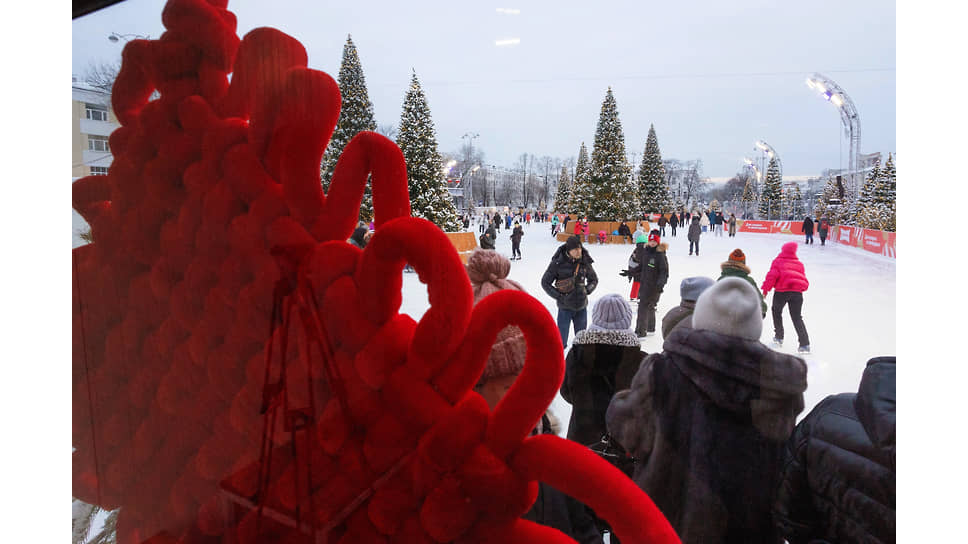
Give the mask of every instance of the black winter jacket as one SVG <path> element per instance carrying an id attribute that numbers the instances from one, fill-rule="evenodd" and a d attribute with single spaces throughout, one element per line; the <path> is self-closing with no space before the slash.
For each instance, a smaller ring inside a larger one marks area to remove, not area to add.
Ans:
<path id="1" fill-rule="evenodd" d="M 514 227 L 513 231 L 510 238 L 514 244 L 519 244 L 523 235 L 523 228 L 519 225 Z"/>
<path id="2" fill-rule="evenodd" d="M 678 227 L 679 223 L 679 220 L 677 214 L 672 214 L 669 219 L 670 225 L 674 228 Z"/>
<path id="3" fill-rule="evenodd" d="M 592 293 L 598 284 L 598 277 L 592 266 L 593 260 L 583 246 L 580 260 L 571 259 L 563 243 L 554 254 L 541 280 L 542 287 L 548 295 L 555 299 L 559 308 L 576 311 L 586 308 L 588 303 L 588 295 Z M 576 275 L 576 287 L 570 293 L 561 293 L 554 286 L 554 280 L 559 279 L 565 279 Z"/>
<path id="4" fill-rule="evenodd" d="M 896 357 L 878 357 L 868 361 L 857 393 L 843 393 L 825 398 L 799 424 L 787 444 L 774 512 L 778 530 L 792 544 L 806 543 L 817 539 L 833 542 L 895 543 L 896 465 L 895 419 L 896 402 Z"/>
<path id="5" fill-rule="evenodd" d="M 673 330 L 678 327 L 692 328 L 692 322 L 691 318 L 695 307 L 695 301 L 688 301 L 682 300 L 679 305 L 669 310 L 662 319 L 661 330 L 663 339 L 668 338 Z"/>
<path id="6" fill-rule="evenodd" d="M 814 231 L 814 223 L 808 216 L 803 222 L 803 226 L 802 226 L 804 234 L 808 234 L 812 235 Z"/>
<path id="7" fill-rule="evenodd" d="M 492 224 L 487 227 L 485 232 L 479 240 L 480 242 L 480 247 L 483 249 L 495 249 L 496 233 L 493 224 Z"/>
<path id="8" fill-rule="evenodd" d="M 636 249 L 636 260 L 639 266 L 638 280 L 641 285 L 638 296 L 640 301 L 661 291 L 662 291 L 668 279 L 669 268 L 666 254 L 667 244 L 662 243 L 655 247 L 643 243 L 642 247 Z"/>
<path id="9" fill-rule="evenodd" d="M 781 541 L 772 517 L 773 494 L 778 480 L 782 451 L 803 405 L 807 366 L 800 358 L 773 351 L 762 343 L 709 331 L 677 327 L 665 340 L 662 353 L 651 354 L 643 361 L 629 389 L 615 394 L 606 414 L 607 428 L 615 439 L 640 461 L 632 478 L 654 501 L 685 544 L 700 543 L 777 544 Z"/>
<path id="10" fill-rule="evenodd" d="M 557 529 L 575 540 L 580 544 L 603 544 L 603 539 L 595 524 L 595 520 L 584 504 L 543 482 L 539 482 L 537 498 L 529 511 L 524 514 L 522 518 L 539 524 Z M 547 415 L 543 415 L 541 424 L 537 430 L 544 434 L 557 434 L 551 426 Z M 553 458 L 548 461 L 553 462 Z"/>
<path id="11" fill-rule="evenodd" d="M 692 218 L 688 231 L 687 237 L 688 241 L 693 242 L 699 242 L 701 234 L 701 230 L 700 219 L 697 215 Z"/>
<path id="12" fill-rule="evenodd" d="M 606 431 L 605 414 L 612 397 L 617 391 L 628 388 L 636 371 L 646 354 L 640 350 L 640 342 L 632 330 L 585 329 L 577 333 L 566 358 L 566 369 L 560 392 L 565 401 L 573 406 L 566 438 L 587 446 L 598 443 Z"/>

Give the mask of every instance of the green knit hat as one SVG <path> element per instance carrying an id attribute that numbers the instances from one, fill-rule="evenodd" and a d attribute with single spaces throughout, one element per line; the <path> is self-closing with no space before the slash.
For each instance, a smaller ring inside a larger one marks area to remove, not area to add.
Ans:
<path id="1" fill-rule="evenodd" d="M 647 235 L 643 233 L 640 233 L 635 239 L 635 243 L 647 243 L 648 239 Z"/>

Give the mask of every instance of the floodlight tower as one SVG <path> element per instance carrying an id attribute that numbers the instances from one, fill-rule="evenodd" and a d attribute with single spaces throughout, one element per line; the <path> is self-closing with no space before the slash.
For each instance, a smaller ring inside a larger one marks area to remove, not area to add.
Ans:
<path id="1" fill-rule="evenodd" d="M 781 179 L 783 170 L 782 166 L 782 162 L 779 156 L 771 145 L 762 140 L 757 140 L 754 145 L 754 150 L 761 151 L 764 155 L 764 162 L 766 162 L 762 169 L 764 175 L 769 166 L 769 159 L 775 159 L 777 164 L 778 169 Z"/>
<path id="2" fill-rule="evenodd" d="M 858 112 L 853 102 L 846 93 L 837 83 L 820 73 L 814 73 L 811 77 L 807 78 L 806 83 L 810 88 L 819 92 L 823 98 L 836 106 L 840 114 L 849 145 L 848 162 L 848 189 L 852 194 L 856 195 L 859 189 L 856 177 L 859 164 L 861 137 L 861 130 Z"/>

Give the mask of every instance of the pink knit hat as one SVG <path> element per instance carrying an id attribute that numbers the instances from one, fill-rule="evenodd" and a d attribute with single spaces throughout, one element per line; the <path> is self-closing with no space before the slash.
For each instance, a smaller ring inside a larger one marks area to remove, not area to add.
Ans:
<path id="1" fill-rule="evenodd" d="M 508 289 L 526 292 L 522 285 L 515 281 L 506 279 L 512 265 L 507 258 L 493 250 L 478 249 L 469 256 L 466 268 L 472 286 L 475 305 L 486 296 L 499 290 Z M 520 374 L 524 366 L 526 354 L 526 344 L 522 331 L 514 326 L 508 326 L 501 330 L 497 335 L 478 386 L 494 378 Z"/>

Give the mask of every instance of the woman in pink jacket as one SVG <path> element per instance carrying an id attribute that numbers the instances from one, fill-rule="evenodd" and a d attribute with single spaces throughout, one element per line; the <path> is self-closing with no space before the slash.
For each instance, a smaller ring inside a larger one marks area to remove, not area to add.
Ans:
<path id="1" fill-rule="evenodd" d="M 789 312 L 798 336 L 798 353 L 810 353 L 810 344 L 808 334 L 801 313 L 803 301 L 803 292 L 807 290 L 809 285 L 802 262 L 796 256 L 797 242 L 788 242 L 782 246 L 779 255 L 774 259 L 761 287 L 764 299 L 771 289 L 776 289 L 773 299 L 772 310 L 774 329 L 774 345 L 778 347 L 782 345 L 784 334 L 782 318 L 782 309 L 789 303 Z"/>

